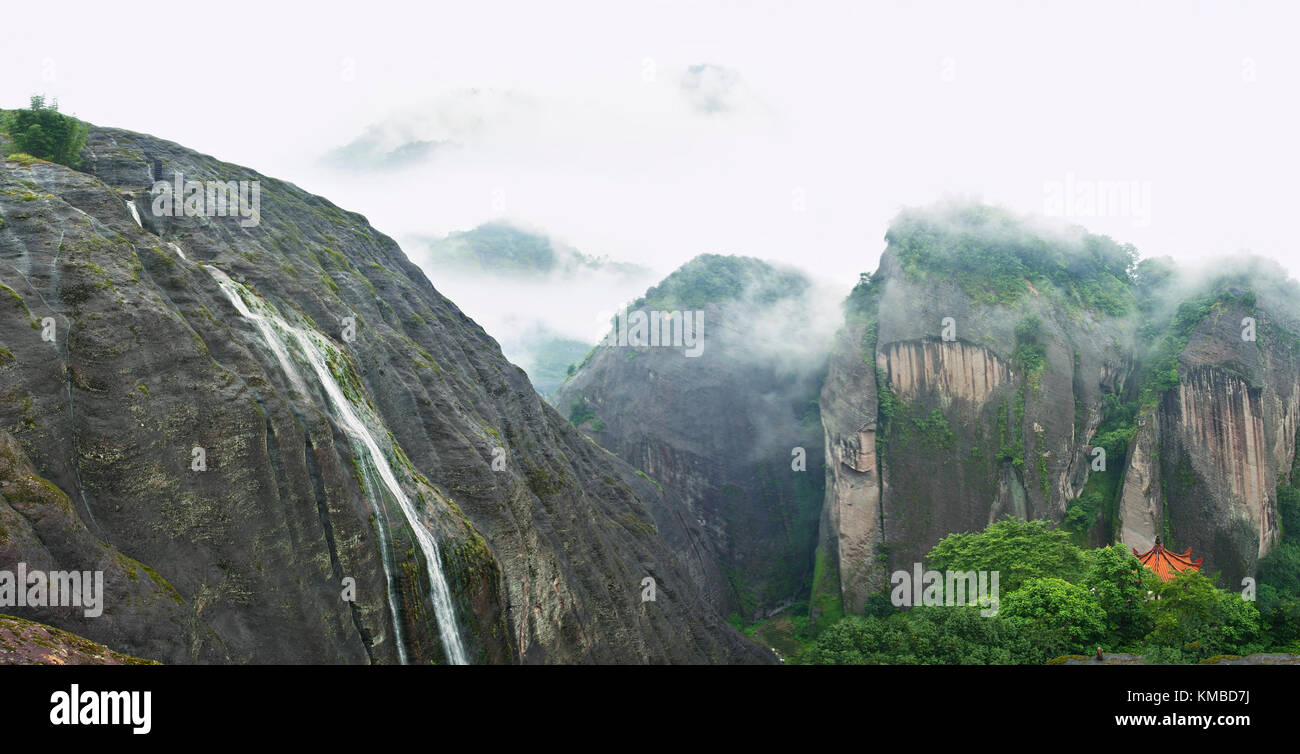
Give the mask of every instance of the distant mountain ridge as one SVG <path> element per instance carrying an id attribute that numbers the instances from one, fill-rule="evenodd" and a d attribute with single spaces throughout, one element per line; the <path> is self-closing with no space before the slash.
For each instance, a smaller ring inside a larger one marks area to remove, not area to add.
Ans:
<path id="1" fill-rule="evenodd" d="M 547 235 L 526 230 L 503 221 L 481 224 L 472 230 L 454 232 L 443 238 L 413 236 L 410 240 L 412 244 L 425 250 L 434 269 L 446 268 L 462 272 L 477 272 L 500 276 L 554 275 L 569 276 L 586 272 L 604 271 L 620 275 L 633 276 L 648 274 L 649 270 L 643 266 L 586 255 L 574 248 L 554 241 Z"/>

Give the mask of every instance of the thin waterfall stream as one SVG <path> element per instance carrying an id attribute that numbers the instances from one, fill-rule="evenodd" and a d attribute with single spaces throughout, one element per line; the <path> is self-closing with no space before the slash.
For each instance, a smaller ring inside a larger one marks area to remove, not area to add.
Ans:
<path id="1" fill-rule="evenodd" d="M 360 463 L 368 495 L 377 500 L 384 489 L 398 505 L 421 550 L 430 581 L 429 598 L 433 608 L 439 633 L 448 661 L 454 664 L 468 664 L 468 658 L 460 635 L 448 584 L 443 571 L 437 542 L 422 523 L 413 503 L 403 489 L 378 442 L 331 371 L 325 349 L 333 347 L 325 337 L 312 328 L 289 325 L 272 306 L 213 266 L 203 265 L 242 316 L 255 324 L 267 346 L 275 355 L 290 382 L 305 397 L 310 396 L 303 379 L 294 365 L 291 351 L 308 364 L 327 397 L 335 418 L 343 427 L 352 441 L 355 461 Z M 408 659 L 401 628 L 401 617 L 395 594 L 395 586 L 387 538 L 378 506 L 371 502 L 379 532 L 382 562 L 389 585 L 389 600 L 400 662 L 406 664 Z"/>

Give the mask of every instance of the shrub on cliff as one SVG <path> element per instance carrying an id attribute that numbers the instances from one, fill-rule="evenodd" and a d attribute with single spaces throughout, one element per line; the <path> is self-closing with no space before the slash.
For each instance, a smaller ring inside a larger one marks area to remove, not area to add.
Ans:
<path id="1" fill-rule="evenodd" d="M 47 104 L 43 96 L 32 95 L 29 109 L 4 112 L 2 124 L 12 139 L 14 150 L 45 160 L 76 168 L 80 163 L 80 153 L 87 136 L 87 127 L 77 119 L 59 113 L 57 101 Z"/>

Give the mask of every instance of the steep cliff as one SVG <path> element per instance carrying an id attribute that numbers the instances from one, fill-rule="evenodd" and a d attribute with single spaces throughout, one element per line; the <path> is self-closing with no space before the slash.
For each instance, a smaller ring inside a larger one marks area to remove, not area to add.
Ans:
<path id="1" fill-rule="evenodd" d="M 891 229 L 879 269 L 863 279 L 846 304 L 846 324 L 836 343 L 821 400 L 827 452 L 827 493 L 821 549 L 838 567 L 844 609 L 858 612 L 887 585 L 888 572 L 919 562 L 933 544 L 949 532 L 980 530 L 1002 515 L 1059 520 L 1086 483 L 1089 460 L 1085 443 L 1100 422 L 1102 395 L 1118 391 L 1130 367 L 1128 313 L 1132 297 L 1121 280 L 1131 259 L 1127 250 L 1083 233 L 1055 237 L 988 208 L 947 206 L 934 213 L 904 213 Z"/>
<path id="2" fill-rule="evenodd" d="M 1277 487 L 1292 473 L 1300 407 L 1300 341 L 1296 313 L 1300 291 L 1279 268 L 1249 261 L 1239 262 L 1234 272 L 1218 274 L 1183 293 L 1184 287 L 1171 281 L 1167 295 L 1176 298 L 1172 315 L 1146 325 L 1150 343 L 1140 417 L 1126 471 L 1121 498 L 1122 541 L 1141 550 L 1150 547 L 1157 535 L 1176 550 L 1189 547 L 1206 558 L 1206 570 L 1220 572 L 1229 588 L 1254 573 L 1257 560 L 1267 554 L 1280 538 Z"/>
<path id="3" fill-rule="evenodd" d="M 697 354 L 689 347 L 620 345 L 617 338 L 597 348 L 556 394 L 555 405 L 600 444 L 645 473 L 683 504 L 682 517 L 699 524 L 701 537 L 694 544 L 717 568 L 711 593 L 719 608 L 751 621 L 788 604 L 804 590 L 811 575 L 817 520 L 822 504 L 824 475 L 816 397 L 823 374 L 828 327 L 821 327 L 816 295 L 807 277 L 751 258 L 704 255 L 686 264 L 627 308 L 634 324 L 636 312 L 686 312 L 701 338 Z"/>
<path id="4" fill-rule="evenodd" d="M 146 135 L 92 127 L 80 172 L 30 159 L 7 160 L 0 171 L 0 469 L 0 558 L 57 568 L 105 570 L 105 616 L 81 621 L 64 609 L 33 617 L 128 653 L 168 662 L 736 662 L 769 660 L 707 607 L 694 576 L 708 566 L 672 543 L 690 541 L 689 526 L 672 515 L 676 504 L 631 468 L 587 440 L 538 398 L 524 374 L 505 360 L 493 339 L 440 294 L 393 242 L 356 216 L 294 186 Z M 258 217 L 155 212 L 151 183 L 185 180 L 259 182 Z M 645 578 L 657 580 L 656 600 L 642 601 Z"/>
<path id="5" fill-rule="evenodd" d="M 920 561 L 932 545 L 949 532 L 977 531 L 1004 515 L 1058 522 L 1093 547 L 1119 541 L 1144 550 L 1159 536 L 1179 550 L 1190 545 L 1222 583 L 1233 587 L 1279 539 L 1277 485 L 1290 478 L 1296 446 L 1300 369 L 1296 304 L 1300 290 L 1277 266 L 1251 261 L 1195 281 L 1157 259 L 1137 263 L 1136 250 L 1088 233 L 1044 228 L 989 207 L 950 204 L 901 214 L 889 232 L 879 269 L 863 279 L 846 303 L 846 324 L 837 337 L 821 399 L 827 458 L 827 491 L 818 558 L 839 571 L 816 584 L 812 605 L 860 612 L 886 586 L 888 573 Z"/>

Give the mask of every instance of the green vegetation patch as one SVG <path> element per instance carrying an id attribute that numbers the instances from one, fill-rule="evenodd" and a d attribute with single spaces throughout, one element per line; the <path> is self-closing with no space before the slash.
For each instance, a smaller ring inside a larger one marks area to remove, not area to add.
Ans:
<path id="1" fill-rule="evenodd" d="M 80 153 L 85 143 L 88 131 L 86 125 L 77 119 L 59 113 L 57 100 L 47 104 L 43 96 L 32 95 L 28 109 L 5 111 L 0 115 L 0 126 L 11 136 L 14 153 L 6 159 L 14 159 L 23 164 L 32 164 L 37 160 L 53 162 L 74 168 L 80 165 Z"/>
<path id="2" fill-rule="evenodd" d="M 812 590 L 810 601 L 810 616 L 819 631 L 824 630 L 840 621 L 844 616 L 838 564 L 833 556 L 824 547 L 819 545 L 816 550 Z"/>
<path id="3" fill-rule="evenodd" d="M 1098 646 L 1107 652 L 1140 653 L 1148 663 L 1195 663 L 1222 655 L 1245 655 L 1267 650 L 1284 651 L 1289 638 L 1261 622 L 1259 609 L 1235 591 L 1218 590 L 1208 576 L 1189 570 L 1164 583 L 1121 545 L 1091 550 L 1073 545 L 1068 534 L 1041 522 L 1006 518 L 977 533 L 955 533 L 938 542 L 926 560 L 932 570 L 997 572 L 1000 577 L 998 611 L 982 615 L 980 606 L 923 606 L 900 610 L 874 602 L 863 616 L 847 616 L 804 645 L 798 660 L 810 664 L 1043 664 L 1066 655 L 1089 657 Z"/>
<path id="4" fill-rule="evenodd" d="M 1040 290 L 1049 285 L 1061 295 L 1065 304 L 1119 317 L 1132 311 L 1132 285 L 1137 253 L 1132 246 L 1080 230 L 1059 233 L 1038 228 L 1000 208 L 985 205 L 952 203 L 929 209 L 909 209 L 897 215 L 885 238 L 896 251 L 898 261 L 909 277 L 917 281 L 936 277 L 953 279 L 968 295 L 987 304 L 1011 304 L 1034 288 Z"/>
<path id="5" fill-rule="evenodd" d="M 668 276 L 659 284 L 647 290 L 646 294 L 631 305 L 630 309 L 650 308 L 664 310 L 700 309 L 708 304 L 745 299 L 763 305 L 771 304 L 781 299 L 802 295 L 810 285 L 808 278 L 796 270 L 778 268 L 755 258 L 728 255 L 704 254 L 695 258 Z"/>
<path id="6" fill-rule="evenodd" d="M 573 426 L 578 427 L 582 426 L 585 422 L 591 422 L 592 429 L 595 431 L 600 431 L 604 429 L 604 424 L 596 415 L 594 411 L 589 405 L 585 397 L 581 397 L 571 403 L 568 419 Z"/>
<path id="7" fill-rule="evenodd" d="M 452 266 L 473 267 L 497 273 L 549 272 L 556 268 L 558 259 L 555 250 L 547 237 L 525 231 L 505 223 L 486 223 L 470 231 L 452 233 L 445 239 L 432 245 L 431 252 L 435 262 Z"/>

